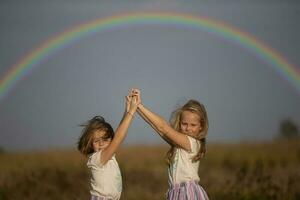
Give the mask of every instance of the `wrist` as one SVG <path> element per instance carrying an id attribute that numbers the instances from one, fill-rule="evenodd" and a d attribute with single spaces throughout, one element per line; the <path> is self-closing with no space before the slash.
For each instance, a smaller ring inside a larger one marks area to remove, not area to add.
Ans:
<path id="1" fill-rule="evenodd" d="M 137 109 L 141 109 L 139 108 L 143 107 L 142 103 L 140 103 L 137 105 Z"/>
<path id="2" fill-rule="evenodd" d="M 126 111 L 128 112 L 126 113 L 132 117 L 134 117 L 134 112 L 130 111 Z"/>

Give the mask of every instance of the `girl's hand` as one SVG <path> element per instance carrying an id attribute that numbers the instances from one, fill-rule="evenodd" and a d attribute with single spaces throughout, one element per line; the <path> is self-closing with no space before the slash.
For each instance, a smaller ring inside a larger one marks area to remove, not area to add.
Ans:
<path id="1" fill-rule="evenodd" d="M 129 109 L 129 111 L 134 113 L 135 112 L 136 112 L 138 105 L 141 103 L 140 98 L 140 97 L 135 89 L 131 89 L 131 90 L 128 96 L 132 97 L 131 98 Z"/>
<path id="2" fill-rule="evenodd" d="M 132 99 L 131 95 L 127 95 L 126 98 L 126 103 L 125 101 L 126 105 L 126 112 L 130 111 L 129 110 Z"/>
<path id="3" fill-rule="evenodd" d="M 134 88 L 131 90 L 131 94 L 132 96 L 136 96 L 137 98 L 137 106 L 142 103 L 141 100 L 141 93 L 139 89 Z"/>

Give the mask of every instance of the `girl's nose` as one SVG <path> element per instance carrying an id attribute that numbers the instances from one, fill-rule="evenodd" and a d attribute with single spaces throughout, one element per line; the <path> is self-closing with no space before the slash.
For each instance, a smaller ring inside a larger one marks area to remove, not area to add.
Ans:
<path id="1" fill-rule="evenodd" d="M 189 131 L 190 131 L 190 126 L 186 126 L 186 130 Z"/>
<path id="2" fill-rule="evenodd" d="M 100 146 L 104 143 L 103 142 L 102 140 L 99 140 L 99 144 Z"/>
<path id="3" fill-rule="evenodd" d="M 185 129 L 185 132 L 190 132 L 190 127 L 187 126 Z"/>

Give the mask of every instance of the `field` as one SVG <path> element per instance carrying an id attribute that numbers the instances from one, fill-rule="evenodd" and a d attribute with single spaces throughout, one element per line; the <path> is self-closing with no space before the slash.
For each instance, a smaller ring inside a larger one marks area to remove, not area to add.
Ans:
<path id="1" fill-rule="evenodd" d="M 201 162 L 199 172 L 202 184 L 211 199 L 220 199 L 225 200 L 230 199 L 259 200 L 272 199 L 293 200 L 300 199 L 300 141 L 288 141 L 253 144 L 249 143 L 237 144 L 209 144 L 207 155 Z M 89 199 L 89 173 L 86 167 L 86 159 L 74 150 L 57 150 L 53 151 L 12 153 L 0 153 L 0 200 L 20 199 L 29 200 L 41 199 L 46 200 L 77 200 Z M 167 188 L 167 173 L 164 158 L 168 146 L 127 146 L 121 148 L 117 155 L 123 178 L 123 191 L 121 200 L 159 200 L 164 199 Z"/>

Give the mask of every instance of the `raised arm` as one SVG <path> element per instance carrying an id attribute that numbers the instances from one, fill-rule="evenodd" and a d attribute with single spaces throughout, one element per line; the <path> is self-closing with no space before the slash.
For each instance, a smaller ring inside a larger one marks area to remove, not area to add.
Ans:
<path id="1" fill-rule="evenodd" d="M 127 95 L 126 97 L 125 95 L 125 107 L 124 111 L 123 116 L 119 124 L 121 124 L 130 108 L 131 101 L 132 97 L 131 95 Z"/>
<path id="2" fill-rule="evenodd" d="M 162 138 L 163 139 L 170 145 L 173 145 L 172 141 L 170 140 L 161 133 L 159 131 L 152 122 L 148 119 L 147 118 L 139 109 L 137 111 L 139 114 L 144 120 L 146 122 L 155 130 L 155 132 L 159 134 Z"/>
<path id="3" fill-rule="evenodd" d="M 140 102 L 138 106 L 138 112 L 141 116 L 163 139 L 171 145 L 175 145 L 180 147 L 188 151 L 192 150 L 191 149 L 190 143 L 188 139 L 187 135 L 181 133 L 172 128 L 168 123 L 168 122 L 158 115 L 151 111 L 147 108 Z M 140 91 L 137 89 L 133 89 L 132 93 L 138 96 L 138 99 L 141 99 L 140 95 Z"/>
<path id="4" fill-rule="evenodd" d="M 130 103 L 128 110 L 128 111 L 125 112 L 123 117 L 117 129 L 116 130 L 115 135 L 109 146 L 102 151 L 101 159 L 101 163 L 104 164 L 109 160 L 110 160 L 112 156 L 113 156 L 120 145 L 123 141 L 125 137 L 127 134 L 128 128 L 129 128 L 135 113 L 137 109 L 138 102 L 136 97 L 126 97 L 126 108 L 128 107 L 128 103 Z M 127 101 L 130 99 L 130 102 Z"/>

